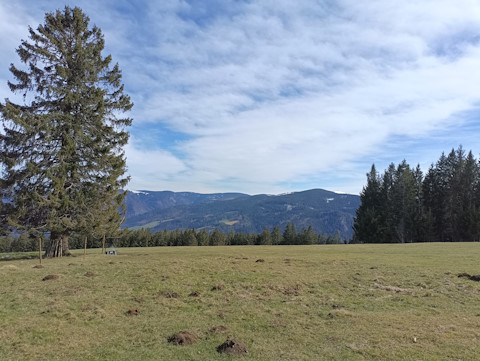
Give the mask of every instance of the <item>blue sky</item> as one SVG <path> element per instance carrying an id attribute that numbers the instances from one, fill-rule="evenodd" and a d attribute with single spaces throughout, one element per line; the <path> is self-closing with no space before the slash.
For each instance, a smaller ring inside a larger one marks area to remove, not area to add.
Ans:
<path id="1" fill-rule="evenodd" d="M 357 194 L 361 191 L 372 162 L 381 170 L 404 159 L 414 167 L 418 162 L 424 171 L 444 152 L 462 145 L 478 157 L 480 150 L 480 2 L 441 0 L 373 0 L 361 2 L 354 0 L 293 1 L 289 0 L 240 1 L 224 0 L 112 1 L 0 0 L 0 99 L 13 97 L 6 84 L 11 78 L 8 69 L 10 63 L 21 65 L 14 50 L 27 35 L 28 24 L 35 28 L 42 23 L 45 14 L 67 5 L 80 7 L 104 33 L 106 44 L 105 54 L 111 54 L 122 70 L 125 89 L 135 104 L 130 116 L 134 118 L 129 145 L 125 148 L 132 189 L 214 192 L 229 191 L 272 194 L 318 188 Z"/>

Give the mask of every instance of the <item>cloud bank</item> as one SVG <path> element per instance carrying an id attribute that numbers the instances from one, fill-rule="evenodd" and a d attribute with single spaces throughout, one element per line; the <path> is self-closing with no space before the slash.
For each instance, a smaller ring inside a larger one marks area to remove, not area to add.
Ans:
<path id="1" fill-rule="evenodd" d="M 365 181 L 364 175 L 373 161 L 388 163 L 412 156 L 411 162 L 431 162 L 438 158 L 440 152 L 457 146 L 462 128 L 471 126 L 480 98 L 480 4 L 476 1 L 397 1 L 389 0 L 361 2 L 350 0 L 326 1 L 263 1 L 254 2 L 234 1 L 144 1 L 137 3 L 108 1 L 93 5 L 88 1 L 77 2 L 105 34 L 107 50 L 123 69 L 125 85 L 134 102 L 132 140 L 126 150 L 132 189 L 265 192 L 271 193 L 317 187 L 358 193 Z M 22 22 L 27 21 L 34 26 L 41 22 L 44 12 L 64 5 L 54 1 L 37 1 L 32 9 L 27 0 L 15 8 L 16 16 L 4 15 L 14 7 L 0 4 L 0 30 L 11 35 L 0 44 L 3 48 L 10 47 L 15 34 L 22 32 Z M 8 96 L 3 84 L 9 75 L 0 68 L 0 96 Z M 13 52 L 2 55 L 2 68 L 8 62 L 18 62 Z M 149 129 L 163 128 L 163 136 L 156 141 Z M 479 142 L 472 137 L 464 147 L 475 150 Z M 439 133 L 452 135 L 434 142 Z"/>

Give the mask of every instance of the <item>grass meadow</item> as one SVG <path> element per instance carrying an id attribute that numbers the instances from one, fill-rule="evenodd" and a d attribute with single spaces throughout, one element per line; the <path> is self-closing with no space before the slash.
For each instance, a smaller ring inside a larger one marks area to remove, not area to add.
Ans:
<path id="1" fill-rule="evenodd" d="M 146 248 L 119 249 L 119 256 L 102 255 L 100 250 L 74 251 L 74 257 L 43 260 L 43 268 L 35 268 L 39 259 L 0 261 L 0 360 L 229 360 L 237 358 L 254 360 L 480 360 L 480 283 L 457 275 L 461 273 L 480 274 L 480 243 L 437 244 L 296 246 L 257 246 Z M 216 353 L 216 348 L 229 337 L 245 343 L 249 354 L 239 357 Z M 190 331 L 198 340 L 186 347 L 172 344 L 166 339 L 180 331 Z M 53 279 L 42 281 L 49 274 Z"/>

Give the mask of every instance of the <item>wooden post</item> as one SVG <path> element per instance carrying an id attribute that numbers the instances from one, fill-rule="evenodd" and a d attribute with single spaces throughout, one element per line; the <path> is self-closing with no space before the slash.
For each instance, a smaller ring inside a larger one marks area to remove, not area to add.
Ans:
<path id="1" fill-rule="evenodd" d="M 86 255 L 87 243 L 87 236 L 85 236 L 84 241 L 84 259 Z"/>
<path id="2" fill-rule="evenodd" d="M 39 259 L 41 265 L 42 263 L 42 238 L 40 237 L 38 237 L 39 243 Z"/>
<path id="3" fill-rule="evenodd" d="M 105 235 L 104 233 L 102 240 L 102 254 L 105 254 Z"/>

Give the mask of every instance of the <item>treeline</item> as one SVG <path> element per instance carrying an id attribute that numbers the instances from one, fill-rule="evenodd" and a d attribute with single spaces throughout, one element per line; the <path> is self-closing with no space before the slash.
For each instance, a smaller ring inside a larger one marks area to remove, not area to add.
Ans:
<path id="1" fill-rule="evenodd" d="M 470 151 L 467 155 L 461 146 L 457 150 L 453 149 L 448 155 L 442 154 L 436 163 L 432 165 L 424 176 L 419 166 L 412 168 L 404 161 L 397 166 L 392 163 L 383 174 L 379 175 L 374 164 L 367 176 L 367 183 L 361 193 L 361 204 L 355 215 L 353 243 L 396 243 L 419 242 L 459 242 L 478 241 L 480 237 L 480 170 L 479 163 Z"/>
<path id="2" fill-rule="evenodd" d="M 106 245 L 112 245 L 116 247 L 142 247 L 165 246 L 208 246 L 231 245 L 302 245 L 347 243 L 346 239 L 341 239 L 338 231 L 333 236 L 322 233 L 318 234 L 314 232 L 311 226 L 297 233 L 294 223 L 288 223 L 282 233 L 279 226 L 270 231 L 267 226 L 261 234 L 248 234 L 231 232 L 227 234 L 216 229 L 212 233 L 202 229 L 198 231 L 191 229 L 170 231 L 166 230 L 153 232 L 148 229 L 124 229 L 119 231 L 114 235 L 106 235 Z M 0 252 L 22 252 L 38 250 L 38 239 L 31 238 L 26 233 L 18 237 L 8 236 L 0 238 Z M 85 236 L 78 234 L 72 236 L 70 240 L 70 248 L 75 249 L 84 248 Z M 102 248 L 103 237 L 87 236 L 87 248 Z"/>

